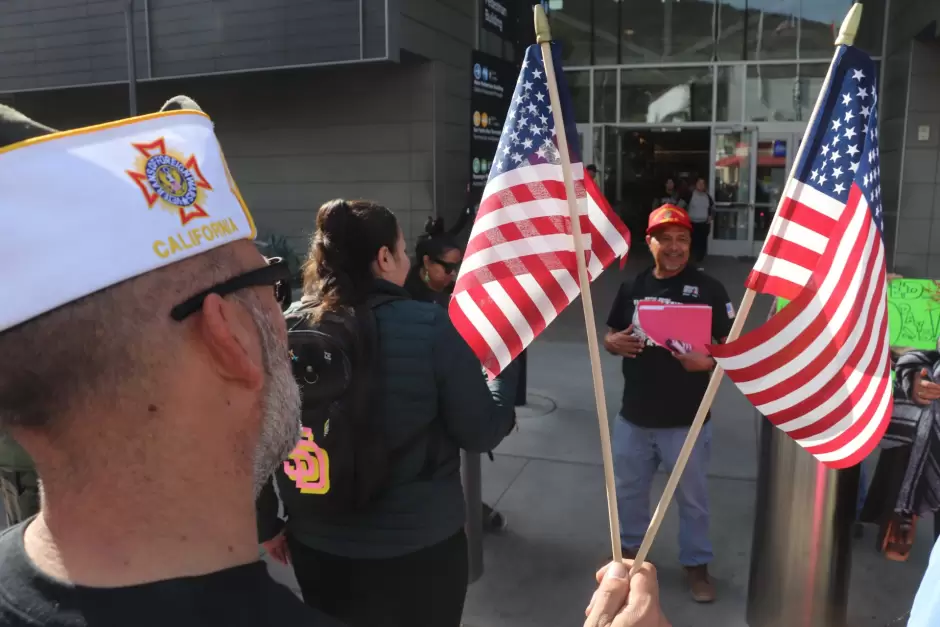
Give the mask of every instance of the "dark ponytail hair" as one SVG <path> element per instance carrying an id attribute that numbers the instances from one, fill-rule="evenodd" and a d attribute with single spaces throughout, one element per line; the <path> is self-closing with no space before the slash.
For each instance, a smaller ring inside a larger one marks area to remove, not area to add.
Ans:
<path id="1" fill-rule="evenodd" d="M 318 212 L 316 222 L 317 229 L 312 238 L 307 260 L 303 268 L 304 295 L 318 299 L 318 312 L 335 311 L 345 307 L 353 307 L 365 301 L 374 280 L 372 264 L 381 248 L 387 247 L 394 252 L 398 241 L 399 227 L 397 219 L 389 209 L 371 201 L 335 199 L 322 205 Z"/>
<path id="2" fill-rule="evenodd" d="M 422 266 L 425 255 L 434 260 L 438 260 L 450 250 L 461 250 L 449 233 L 445 232 L 443 218 L 436 219 L 429 217 L 425 224 L 425 233 L 419 236 L 415 246 L 416 266 Z"/>

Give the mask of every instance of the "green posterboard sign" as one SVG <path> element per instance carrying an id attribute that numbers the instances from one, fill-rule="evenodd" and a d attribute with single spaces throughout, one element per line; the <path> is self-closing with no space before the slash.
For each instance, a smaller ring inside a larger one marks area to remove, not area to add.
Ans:
<path id="1" fill-rule="evenodd" d="M 931 350 L 937 350 L 937 341 L 940 336 L 940 288 L 937 281 L 921 279 L 895 279 L 888 284 L 889 341 L 892 347 Z M 777 305 L 778 313 L 789 302 L 778 298 Z"/>

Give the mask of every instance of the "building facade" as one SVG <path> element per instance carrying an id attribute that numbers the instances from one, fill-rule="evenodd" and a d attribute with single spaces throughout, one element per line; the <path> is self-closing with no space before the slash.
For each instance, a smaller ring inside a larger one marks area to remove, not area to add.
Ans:
<path id="1" fill-rule="evenodd" d="M 150 112 L 178 92 L 193 96 L 213 118 L 232 169 L 255 216 L 263 239 L 275 237 L 301 253 L 312 228 L 315 209 L 324 201 L 338 196 L 375 198 L 395 211 L 412 242 L 430 214 L 453 219 L 466 204 L 470 169 L 472 49 L 513 61 L 532 38 L 527 0 L 132 0 L 131 30 L 125 20 L 126 0 L 7 0 L 0 4 L 0 100 L 54 127 L 67 128 L 128 116 L 129 35 L 132 31 L 138 112 Z M 585 161 L 598 165 L 605 194 L 635 229 L 641 224 L 667 177 L 684 184 L 704 177 L 718 206 L 710 251 L 717 254 L 753 257 L 762 242 L 831 58 L 833 38 L 851 2 L 843 0 L 546 0 L 555 39 L 561 42 Z M 889 263 L 905 275 L 940 277 L 940 136 L 940 0 L 868 0 L 856 43 L 878 61 L 881 88 L 882 176 Z"/>

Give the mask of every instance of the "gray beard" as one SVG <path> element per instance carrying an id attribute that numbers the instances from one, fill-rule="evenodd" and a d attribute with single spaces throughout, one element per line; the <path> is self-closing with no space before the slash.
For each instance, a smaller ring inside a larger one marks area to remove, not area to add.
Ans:
<path id="1" fill-rule="evenodd" d="M 279 464 L 286 460 L 299 441 L 301 433 L 301 395 L 293 376 L 286 345 L 280 340 L 271 320 L 254 306 L 249 306 L 259 332 L 262 344 L 262 356 L 266 377 L 263 393 L 262 420 L 260 435 L 253 462 L 253 478 L 256 498 Z"/>

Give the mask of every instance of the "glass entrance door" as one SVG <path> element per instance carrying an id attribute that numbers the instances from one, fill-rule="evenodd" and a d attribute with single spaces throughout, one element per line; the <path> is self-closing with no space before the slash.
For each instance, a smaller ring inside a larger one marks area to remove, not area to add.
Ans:
<path id="1" fill-rule="evenodd" d="M 598 169 L 595 181 L 602 192 L 605 192 L 605 185 L 606 173 L 604 165 L 604 137 L 602 125 L 578 124 L 577 128 L 581 159 L 585 167 L 592 164 Z"/>
<path id="2" fill-rule="evenodd" d="M 756 171 L 754 179 L 754 197 L 753 220 L 754 225 L 752 255 L 756 257 L 760 252 L 781 198 L 796 154 L 801 136 L 796 133 L 762 132 L 758 136 L 756 162 Z"/>
<path id="3" fill-rule="evenodd" d="M 712 153 L 713 157 L 711 183 L 711 191 L 715 204 L 715 216 L 711 231 L 709 254 L 740 257 L 753 255 L 754 207 L 755 193 L 754 178 L 757 134 L 754 129 L 740 128 L 728 129 L 716 128 L 712 138 Z"/>

